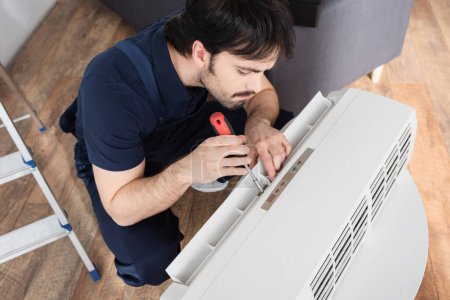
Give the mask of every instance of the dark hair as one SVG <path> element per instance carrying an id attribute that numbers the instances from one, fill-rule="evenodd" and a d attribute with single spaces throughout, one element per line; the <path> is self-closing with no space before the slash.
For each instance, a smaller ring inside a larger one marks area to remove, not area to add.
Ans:
<path id="1" fill-rule="evenodd" d="M 252 60 L 263 60 L 272 56 L 275 51 L 289 57 L 295 44 L 295 37 L 293 31 L 293 23 L 287 0 L 187 0 L 186 9 L 169 20 L 164 30 L 165 39 L 180 53 L 185 56 L 192 54 L 192 45 L 195 40 L 201 41 L 208 52 L 214 55 L 224 51 Z"/>

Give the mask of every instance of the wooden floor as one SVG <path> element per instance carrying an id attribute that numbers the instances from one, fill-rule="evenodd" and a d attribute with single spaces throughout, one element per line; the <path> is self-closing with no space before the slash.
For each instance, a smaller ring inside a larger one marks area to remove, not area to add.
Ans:
<path id="1" fill-rule="evenodd" d="M 37 162 L 63 208 L 68 212 L 70 221 L 84 246 L 102 274 L 102 280 L 94 285 L 68 239 L 64 239 L 0 265 L 0 299 L 157 299 L 169 282 L 157 288 L 148 287 L 134 288 L 126 286 L 116 277 L 112 257 L 100 236 L 87 193 L 79 180 L 76 180 L 72 157 L 74 140 L 71 136 L 62 134 L 57 125 L 58 116 L 75 96 L 85 66 L 94 55 L 134 32 L 114 13 L 96 0 L 60 0 L 10 66 L 10 73 L 36 107 L 48 128 L 47 133 L 41 134 L 30 120 L 23 122 L 17 127 L 33 151 Z M 419 122 L 418 136 L 410 169 L 422 195 L 428 219 L 430 246 L 427 266 L 424 278 L 416 299 L 422 300 L 437 299 L 450 299 L 450 95 L 450 5 L 448 0 L 416 0 L 402 55 L 387 64 L 379 84 L 373 85 L 366 76 L 351 86 L 367 89 L 399 100 L 416 108 Z M 0 235 L 50 214 L 50 210 L 31 177 L 26 177 L 0 187 L 2 209 L 0 209 Z M 189 190 L 176 206 L 175 211 L 181 218 L 181 228 L 188 241 L 221 203 L 229 191 L 208 196 Z M 16 116 L 25 112 L 4 85 L 0 85 L 1 98 L 11 115 Z M 12 150 L 12 143 L 7 139 L 6 131 L 0 130 L 0 155 Z"/>

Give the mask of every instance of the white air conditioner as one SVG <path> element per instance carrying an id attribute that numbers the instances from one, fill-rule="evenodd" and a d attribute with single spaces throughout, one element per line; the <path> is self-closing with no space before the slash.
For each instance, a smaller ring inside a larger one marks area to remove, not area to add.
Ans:
<path id="1" fill-rule="evenodd" d="M 332 93 L 326 99 L 319 92 L 301 113 L 290 124 L 283 133 L 295 148 L 274 181 L 269 183 L 262 174 L 260 163 L 254 169 L 266 190 L 259 194 L 249 175 L 243 177 L 225 201 L 192 239 L 166 270 L 174 281 L 160 298 L 165 300 L 184 299 L 270 299 L 327 300 L 336 295 L 346 274 L 362 251 L 368 252 L 360 257 L 366 263 L 354 263 L 359 273 L 351 276 L 371 282 L 369 269 L 378 267 L 376 261 L 383 251 L 402 253 L 407 245 L 402 238 L 412 242 L 414 237 L 422 241 L 426 240 L 426 221 L 415 190 L 411 196 L 399 188 L 392 197 L 398 181 L 414 186 L 405 167 L 411 156 L 416 134 L 416 118 L 414 109 L 399 102 L 360 90 L 351 89 Z M 401 219 L 396 209 L 407 211 L 408 201 L 416 205 L 420 221 L 416 222 L 411 213 L 403 217 L 422 226 L 419 233 L 406 232 L 402 225 L 393 225 L 380 221 L 380 231 L 376 232 L 378 219 L 391 200 L 391 214 L 385 213 L 392 224 Z M 426 245 L 420 249 L 420 258 L 416 258 L 415 285 L 420 283 L 426 260 Z M 372 233 L 379 241 L 360 251 Z M 355 293 L 359 287 L 347 282 L 347 289 Z M 383 254 L 384 258 L 388 263 L 389 255 Z M 411 274 L 404 274 L 404 281 Z"/>

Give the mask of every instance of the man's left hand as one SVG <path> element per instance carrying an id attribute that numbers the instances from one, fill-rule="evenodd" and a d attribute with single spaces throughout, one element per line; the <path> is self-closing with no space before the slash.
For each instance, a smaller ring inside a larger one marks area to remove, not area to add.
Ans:
<path id="1" fill-rule="evenodd" d="M 283 163 L 292 150 L 292 146 L 291 146 L 282 132 L 270 126 L 269 120 L 261 120 L 252 124 L 247 124 L 245 134 L 247 137 L 247 144 L 250 148 L 250 153 L 248 154 L 252 160 L 251 166 L 253 167 L 256 163 L 258 155 L 261 159 L 262 163 L 266 170 L 270 180 L 272 181 L 275 179 L 276 173 L 281 168 Z"/>

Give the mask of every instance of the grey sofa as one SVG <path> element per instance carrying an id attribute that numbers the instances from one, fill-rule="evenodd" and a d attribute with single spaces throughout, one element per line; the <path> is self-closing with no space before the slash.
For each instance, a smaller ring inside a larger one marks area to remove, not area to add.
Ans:
<path id="1" fill-rule="evenodd" d="M 375 68 L 386 63 L 401 53 L 411 10 L 413 0 L 323 0 L 318 26 L 314 28 L 295 26 L 295 32 L 297 41 L 293 57 L 289 59 L 281 58 L 270 74 L 271 79 L 279 95 L 281 107 L 293 111 L 296 115 L 302 110 L 317 91 L 322 91 L 325 95 L 329 92 L 340 88 L 369 73 Z M 102 0 L 138 30 L 173 11 L 184 7 L 185 0 L 167 0 L 163 1 L 147 0 L 135 0 L 131 1 L 115 0 Z"/>

